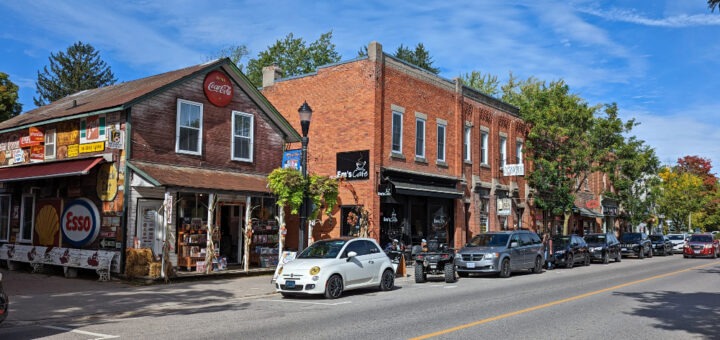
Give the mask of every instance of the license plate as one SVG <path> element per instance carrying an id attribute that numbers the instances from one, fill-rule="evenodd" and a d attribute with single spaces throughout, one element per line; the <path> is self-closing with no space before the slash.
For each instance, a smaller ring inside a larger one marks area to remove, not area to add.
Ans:
<path id="1" fill-rule="evenodd" d="M 430 268 L 435 269 L 436 268 L 436 264 L 430 264 Z"/>
<path id="2" fill-rule="evenodd" d="M 627 248 L 621 248 L 621 251 L 627 251 Z"/>
<path id="3" fill-rule="evenodd" d="M 475 268 L 475 263 L 468 263 L 466 264 L 467 268 Z"/>
<path id="4" fill-rule="evenodd" d="M 287 289 L 291 289 L 295 288 L 295 281 L 286 281 L 285 284 L 285 288 Z"/>
<path id="5" fill-rule="evenodd" d="M 701 252 L 698 250 L 694 250 L 695 255 L 696 254 L 699 254 Z"/>

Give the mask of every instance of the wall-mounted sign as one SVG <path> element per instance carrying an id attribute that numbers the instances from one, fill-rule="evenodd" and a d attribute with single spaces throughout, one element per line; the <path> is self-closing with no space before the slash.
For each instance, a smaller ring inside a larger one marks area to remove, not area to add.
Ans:
<path id="1" fill-rule="evenodd" d="M 1 136 L 0 137 L 0 151 L 3 151 L 8 150 L 7 147 L 8 141 L 8 137 L 7 135 L 3 135 Z"/>
<path id="2" fill-rule="evenodd" d="M 40 142 L 40 143 L 44 142 L 44 134 L 43 130 L 37 127 L 30 127 L 29 130 L 29 137 L 31 141 L 36 142 Z"/>
<path id="3" fill-rule="evenodd" d="M 23 150 L 21 149 L 15 149 L 13 152 L 13 164 L 20 164 L 25 162 L 25 154 Z"/>
<path id="4" fill-rule="evenodd" d="M 301 171 L 301 156 L 302 150 L 288 150 L 283 152 L 282 168 L 289 168 L 299 170 Z"/>
<path id="5" fill-rule="evenodd" d="M 500 216 L 509 216 L 512 204 L 512 202 L 510 198 L 498 198 L 497 201 L 497 215 Z"/>
<path id="6" fill-rule="evenodd" d="M 362 180 L 369 179 L 369 170 L 370 166 L 369 161 L 369 150 L 365 150 L 361 151 L 357 151 L 337 153 L 336 160 L 337 178 L 344 178 L 349 181 L 352 180 Z"/>
<path id="7" fill-rule="evenodd" d="M 600 203 L 598 200 L 590 200 L 586 202 L 586 207 L 589 209 L 594 209 L 598 207 L 599 207 Z"/>
<path id="8" fill-rule="evenodd" d="M 60 246 L 60 215 L 62 204 L 62 200 L 58 198 L 52 198 L 50 199 L 38 199 L 36 203 L 35 228 L 34 227 L 33 245 L 48 246 Z"/>
<path id="9" fill-rule="evenodd" d="M 79 144 L 79 130 L 76 124 L 66 121 L 59 123 L 56 134 L 56 141 L 58 146 L 62 146 L 74 144 Z"/>
<path id="10" fill-rule="evenodd" d="M 96 143 L 84 144 L 80 144 L 79 147 L 79 153 L 86 153 L 99 152 L 104 150 L 105 148 L 105 142 L 94 142 Z"/>
<path id="11" fill-rule="evenodd" d="M 79 144 L 75 144 L 73 145 L 69 145 L 67 148 L 67 157 L 70 158 L 77 157 L 79 154 Z"/>
<path id="12" fill-rule="evenodd" d="M 79 198 L 70 202 L 64 209 L 61 219 L 61 229 L 63 236 L 63 240 L 77 247 L 85 246 L 95 241 L 99 233 L 100 227 L 100 215 L 96 206 L 91 200 L 84 198 Z"/>
<path id="13" fill-rule="evenodd" d="M 378 185 L 377 192 L 378 196 L 385 197 L 394 195 L 393 194 L 393 187 L 391 183 L 384 183 Z"/>
<path id="14" fill-rule="evenodd" d="M 96 116 L 93 116 L 80 119 L 80 144 L 92 143 L 102 141 L 103 143 L 106 139 L 106 119 L 104 115 L 100 115 Z"/>
<path id="15" fill-rule="evenodd" d="M 123 149 L 124 145 L 124 131 L 120 130 L 119 127 L 113 126 L 108 127 L 109 133 L 109 138 L 106 143 L 106 147 L 110 149 Z"/>
<path id="16" fill-rule="evenodd" d="M 45 149 L 44 145 L 35 145 L 30 148 L 30 161 L 43 161 L 44 159 L 45 153 Z"/>
<path id="17" fill-rule="evenodd" d="M 524 176 L 524 164 L 507 164 L 502 168 L 503 172 L 503 176 Z"/>
<path id="18" fill-rule="evenodd" d="M 233 97 L 234 89 L 232 83 L 225 73 L 218 71 L 212 71 L 206 75 L 204 82 L 204 92 L 209 101 L 213 104 L 219 107 L 225 107 L 230 103 Z"/>
<path id="19" fill-rule="evenodd" d="M 7 143 L 6 150 L 12 150 L 19 149 L 20 147 L 20 136 L 17 134 L 10 134 L 7 140 Z"/>
<path id="20" fill-rule="evenodd" d="M 118 185 L 117 181 L 118 177 L 118 173 L 114 163 L 105 163 L 100 166 L 97 177 L 97 183 L 96 188 L 97 194 L 99 199 L 103 201 L 110 201 L 114 200 L 117 194 L 118 189 Z"/>
<path id="21" fill-rule="evenodd" d="M 41 141 L 33 141 L 30 137 L 29 135 L 25 136 L 20 137 L 19 144 L 20 148 L 25 148 L 41 144 Z"/>

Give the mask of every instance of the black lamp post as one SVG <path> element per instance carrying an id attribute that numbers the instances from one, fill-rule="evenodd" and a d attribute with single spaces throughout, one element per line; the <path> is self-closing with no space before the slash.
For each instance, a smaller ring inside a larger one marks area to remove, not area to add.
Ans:
<path id="1" fill-rule="evenodd" d="M 303 178 L 307 183 L 307 147 L 309 141 L 308 132 L 312 115 L 312 109 L 305 101 L 298 110 L 301 123 L 302 135 L 301 143 L 302 141 L 301 166 Z M 298 251 L 302 251 L 304 248 L 304 242 L 306 223 L 308 216 L 308 207 L 309 209 L 308 199 L 307 184 L 306 184 L 303 190 L 303 199 L 300 212 L 300 219 L 299 238 Z"/>

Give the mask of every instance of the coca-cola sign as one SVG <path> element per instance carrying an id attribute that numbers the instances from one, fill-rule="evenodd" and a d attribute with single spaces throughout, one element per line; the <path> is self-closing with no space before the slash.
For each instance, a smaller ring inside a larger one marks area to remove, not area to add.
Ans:
<path id="1" fill-rule="evenodd" d="M 234 90 L 232 83 L 225 73 L 218 71 L 213 71 L 208 73 L 204 81 L 204 92 L 209 101 L 213 104 L 219 107 L 225 107 L 231 102 Z"/>

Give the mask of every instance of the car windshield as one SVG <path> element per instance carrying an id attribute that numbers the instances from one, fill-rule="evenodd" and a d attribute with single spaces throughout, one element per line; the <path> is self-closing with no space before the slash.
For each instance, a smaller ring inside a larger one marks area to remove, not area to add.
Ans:
<path id="1" fill-rule="evenodd" d="M 684 236 L 682 235 L 668 235 L 668 238 L 671 240 L 684 240 Z"/>
<path id="2" fill-rule="evenodd" d="M 625 242 L 635 242 L 640 241 L 641 237 L 641 234 L 637 233 L 626 233 L 622 235 L 622 240 Z"/>
<path id="3" fill-rule="evenodd" d="M 661 235 L 651 235 L 650 237 L 651 241 L 656 242 L 663 241 L 663 236 Z"/>
<path id="4" fill-rule="evenodd" d="M 694 235 L 690 237 L 690 242 L 712 242 L 712 237 L 708 235 Z"/>
<path id="5" fill-rule="evenodd" d="M 340 251 L 347 242 L 347 240 L 322 240 L 314 243 L 310 246 L 301 252 L 298 258 L 310 259 L 315 258 L 336 258 L 340 252 Z"/>
<path id="6" fill-rule="evenodd" d="M 553 238 L 553 247 L 563 247 L 567 246 L 570 242 L 570 237 L 555 237 L 557 238 Z"/>
<path id="7" fill-rule="evenodd" d="M 473 237 L 469 243 L 469 246 L 477 247 L 480 246 L 491 247 L 495 247 L 506 246 L 510 235 L 506 234 L 480 234 Z"/>
<path id="8" fill-rule="evenodd" d="M 586 236 L 585 237 L 585 241 L 588 243 L 605 243 L 606 238 L 605 235 L 588 235 Z"/>

